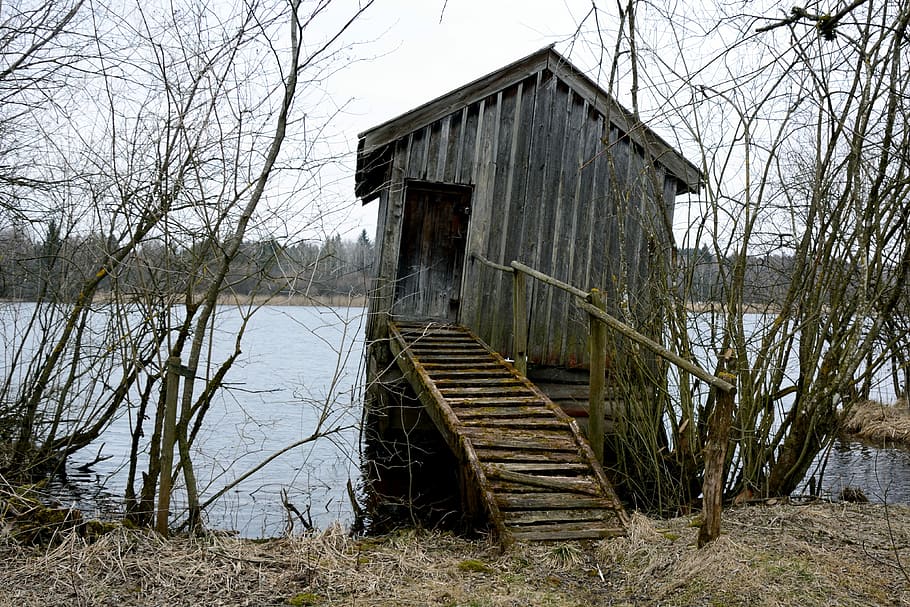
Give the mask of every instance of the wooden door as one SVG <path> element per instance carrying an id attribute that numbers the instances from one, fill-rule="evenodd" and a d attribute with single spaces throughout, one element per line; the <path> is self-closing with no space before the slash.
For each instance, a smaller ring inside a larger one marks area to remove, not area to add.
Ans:
<path id="1" fill-rule="evenodd" d="M 470 189 L 408 184 L 400 245 L 395 301 L 392 309 L 393 315 L 411 318 L 457 320 L 460 305 L 461 283 L 470 210 Z"/>

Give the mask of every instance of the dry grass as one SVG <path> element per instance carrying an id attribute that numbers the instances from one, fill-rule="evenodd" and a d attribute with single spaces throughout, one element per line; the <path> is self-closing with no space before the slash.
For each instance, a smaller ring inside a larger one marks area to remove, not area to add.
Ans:
<path id="1" fill-rule="evenodd" d="M 858 438 L 879 443 L 897 443 L 910 446 L 910 408 L 906 401 L 899 401 L 891 406 L 871 401 L 854 404 L 844 419 L 844 430 Z"/>
<path id="2" fill-rule="evenodd" d="M 817 504 L 805 506 L 752 507 L 725 511 L 723 537 L 700 551 L 694 547 L 698 523 L 690 516 L 662 522 L 635 514 L 628 536 L 595 544 L 570 542 L 550 545 L 518 545 L 503 554 L 489 541 L 464 539 L 445 534 L 409 530 L 385 537 L 354 540 L 335 528 L 314 536 L 256 542 L 220 536 L 163 541 L 151 534 L 119 530 L 91 544 L 72 534 L 50 548 L 29 548 L 0 542 L 0 604 L 22 607 L 53 605 L 339 605 L 433 605 L 458 607 L 547 605 L 555 607 L 589 605 L 910 605 L 910 587 L 904 561 L 910 561 L 910 508 L 878 505 Z"/>

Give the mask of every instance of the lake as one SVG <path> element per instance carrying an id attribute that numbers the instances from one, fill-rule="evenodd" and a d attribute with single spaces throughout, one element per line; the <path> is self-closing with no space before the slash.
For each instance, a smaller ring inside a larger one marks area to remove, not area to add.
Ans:
<path id="1" fill-rule="evenodd" d="M 194 464 L 202 501 L 275 452 L 311 434 L 323 416 L 323 427 L 342 430 L 287 452 L 227 493 L 203 514 L 210 528 L 238 531 L 244 537 L 280 536 L 285 530 L 289 512 L 282 504 L 282 491 L 286 491 L 288 501 L 321 529 L 337 521 L 350 525 L 354 514 L 347 490 L 348 481 L 356 489 L 360 477 L 359 436 L 363 355 L 364 308 L 266 306 L 253 315 L 244 338 L 243 353 L 227 377 L 228 387 L 214 400 L 194 449 Z M 71 458 L 70 470 L 93 459 L 98 450 L 112 458 L 93 465 L 90 474 L 70 472 L 70 487 L 56 486 L 56 491 L 90 514 L 117 507 L 126 482 L 131 422 L 125 415 L 96 444 Z M 222 307 L 215 329 L 213 361 L 231 349 L 240 318 L 235 308 Z M 178 513 L 183 504 L 179 483 L 171 510 Z M 295 530 L 303 529 L 298 519 Z"/>
<path id="2" fill-rule="evenodd" d="M 349 481 L 356 490 L 360 480 L 359 440 L 365 311 L 361 308 L 275 306 L 263 308 L 253 316 L 244 339 L 243 353 L 228 377 L 228 385 L 214 402 L 196 444 L 194 462 L 203 500 L 277 451 L 309 435 L 323 415 L 325 428 L 341 428 L 336 434 L 295 448 L 273 461 L 207 509 L 204 515 L 209 528 L 238 531 L 244 537 L 279 536 L 287 530 L 288 510 L 282 505 L 282 491 L 297 510 L 308 515 L 315 526 L 322 529 L 337 521 L 350 525 L 354 513 L 347 490 Z M 126 416 L 119 418 L 98 443 L 71 458 L 69 483 L 53 487 L 59 499 L 92 515 L 104 515 L 106 510 L 118 511 L 125 484 L 131 424 Z M 823 492 L 835 496 L 843 486 L 860 487 L 872 501 L 910 502 L 910 454 L 903 449 L 835 443 L 823 475 Z M 214 333 L 214 361 L 230 349 L 241 318 L 235 309 L 222 307 Z M 112 458 L 95 464 L 89 473 L 74 472 L 78 466 L 92 460 L 98 450 Z M 173 509 L 178 512 L 183 504 L 178 488 Z M 887 401 L 886 388 L 878 396 Z M 294 530 L 303 528 L 296 520 Z"/>

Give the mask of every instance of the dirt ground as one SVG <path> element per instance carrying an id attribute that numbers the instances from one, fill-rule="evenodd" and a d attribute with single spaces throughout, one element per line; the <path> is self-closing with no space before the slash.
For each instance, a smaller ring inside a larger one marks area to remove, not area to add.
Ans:
<path id="1" fill-rule="evenodd" d="M 119 529 L 90 544 L 75 534 L 64 537 L 49 547 L 22 547 L 0 533 L 0 605 L 31 606 L 64 605 L 90 606 L 275 605 L 491 606 L 660 605 L 767 605 L 910 605 L 910 507 L 860 504 L 815 504 L 803 505 L 765 505 L 725 510 L 722 537 L 702 550 L 695 548 L 698 519 L 694 516 L 661 521 L 635 515 L 627 536 L 594 543 L 518 544 L 503 552 L 488 539 L 469 540 L 442 533 L 409 530 L 378 538 L 352 538 L 336 527 L 316 535 L 254 542 L 221 536 L 164 540 L 153 534 Z"/>

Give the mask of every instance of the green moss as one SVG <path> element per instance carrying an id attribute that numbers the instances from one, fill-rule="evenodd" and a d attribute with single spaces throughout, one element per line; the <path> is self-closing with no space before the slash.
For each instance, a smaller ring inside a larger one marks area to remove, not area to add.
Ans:
<path id="1" fill-rule="evenodd" d="M 323 601 L 322 597 L 314 593 L 299 593 L 287 599 L 287 604 L 296 607 L 300 607 L 317 605 Z"/>
<path id="2" fill-rule="evenodd" d="M 460 562 L 457 567 L 461 572 L 482 573 L 491 573 L 492 571 L 488 565 L 477 559 L 467 559 Z"/>
<path id="3" fill-rule="evenodd" d="M 80 531 L 83 536 L 90 541 L 98 538 L 119 528 L 121 523 L 103 522 L 96 520 L 89 520 L 84 523 Z"/>

